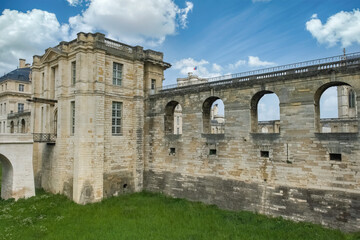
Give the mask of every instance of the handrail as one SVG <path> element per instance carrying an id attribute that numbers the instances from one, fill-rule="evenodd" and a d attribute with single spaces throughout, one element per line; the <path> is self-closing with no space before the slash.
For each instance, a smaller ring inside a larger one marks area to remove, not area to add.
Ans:
<path id="1" fill-rule="evenodd" d="M 360 62 L 360 51 L 355 53 L 348 53 L 350 54 L 336 56 L 312 60 L 267 68 L 257 70 L 238 73 L 233 74 L 229 74 L 216 77 L 206 78 L 207 82 L 203 83 L 193 84 L 183 84 L 180 86 L 177 84 L 166 85 L 160 88 L 155 90 L 154 93 L 158 93 L 170 89 L 178 88 L 180 89 L 189 87 L 191 85 L 191 87 L 208 85 L 213 86 L 217 85 L 230 84 L 235 82 L 239 82 L 253 80 L 275 77 L 284 76 L 292 74 L 301 74 L 307 72 L 333 68 L 337 68 L 350 65 L 359 64 Z"/>
<path id="2" fill-rule="evenodd" d="M 33 133 L 33 141 L 36 142 L 46 142 L 51 143 L 56 142 L 56 139 L 57 135 L 52 133 Z"/>

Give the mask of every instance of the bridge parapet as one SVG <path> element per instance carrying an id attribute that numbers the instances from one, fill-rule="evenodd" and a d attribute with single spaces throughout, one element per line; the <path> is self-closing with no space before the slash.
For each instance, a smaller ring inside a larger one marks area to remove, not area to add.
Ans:
<path id="1" fill-rule="evenodd" d="M 32 134 L 22 134 L 18 133 L 20 134 L 0 134 L 0 144 L 8 144 L 25 143 L 33 143 L 33 139 Z"/>
<path id="2" fill-rule="evenodd" d="M 213 87 L 219 85 L 229 85 L 241 82 L 274 78 L 291 76 L 292 79 L 294 75 L 299 75 L 308 73 L 312 73 L 324 70 L 333 69 L 337 69 L 360 65 L 360 52 L 356 52 L 358 53 L 353 53 L 325 58 L 290 64 L 268 68 L 245 72 L 225 75 L 211 78 L 206 78 L 207 82 L 199 84 L 191 84 L 179 86 L 176 84 L 168 85 L 151 92 L 151 94 L 158 94 L 162 93 L 186 90 L 190 88 L 192 89 L 196 88 L 209 87 Z"/>

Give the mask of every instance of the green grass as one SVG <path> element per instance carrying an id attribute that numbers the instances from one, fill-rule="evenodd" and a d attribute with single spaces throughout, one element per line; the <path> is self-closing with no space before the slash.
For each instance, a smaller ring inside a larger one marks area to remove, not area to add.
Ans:
<path id="1" fill-rule="evenodd" d="M 327 229 L 308 223 L 296 223 L 279 218 L 271 218 L 248 212 L 234 212 L 221 210 L 214 206 L 191 202 L 181 199 L 173 199 L 162 195 L 145 192 L 110 198 L 99 203 L 84 205 L 78 205 L 61 195 L 54 195 L 39 191 L 36 196 L 28 199 L 21 199 L 16 202 L 12 200 L 0 200 L 0 239 L 123 239 L 154 239 L 158 240 L 187 239 L 289 239 L 360 239 L 360 234 L 345 234 L 339 231 Z"/>

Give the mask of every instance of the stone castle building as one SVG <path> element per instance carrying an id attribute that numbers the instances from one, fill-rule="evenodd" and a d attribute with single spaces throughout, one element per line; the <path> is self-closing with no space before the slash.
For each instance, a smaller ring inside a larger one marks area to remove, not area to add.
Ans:
<path id="1" fill-rule="evenodd" d="M 30 132 L 30 105 L 27 99 L 31 98 L 32 91 L 31 80 L 31 73 L 30 64 L 26 64 L 25 59 L 20 59 L 18 68 L 6 74 L 0 78 L 0 134 L 11 133 L 26 133 Z"/>
<path id="2" fill-rule="evenodd" d="M 43 56 L 34 56 L 32 70 L 32 131 L 34 135 L 33 164 L 36 186 L 52 192 L 64 194 L 78 203 L 84 204 L 128 192 L 147 190 L 217 205 L 223 208 L 235 210 L 242 209 L 300 221 L 309 221 L 349 231 L 358 231 L 360 224 L 360 208 L 358 200 L 360 196 L 359 160 L 360 144 L 358 133 L 357 107 L 359 103 L 360 79 L 360 54 L 349 59 L 315 65 L 274 68 L 273 72 L 255 71 L 246 75 L 230 75 L 213 82 L 188 75 L 193 84 L 184 83 L 186 79 L 181 80 L 176 88 L 168 89 L 162 87 L 163 73 L 171 65 L 163 61 L 163 53 L 124 44 L 108 39 L 102 34 L 78 33 L 77 38 L 47 49 Z M 334 86 L 341 86 L 340 103 L 342 117 L 335 120 L 320 119 L 320 97 L 325 90 Z M 278 96 L 280 104 L 280 120 L 264 123 L 258 121 L 257 104 L 263 96 L 274 92 Z M 221 131 L 214 131 L 212 123 L 220 118 L 212 106 L 220 98 L 225 106 Z M 328 127 L 331 131 L 324 131 L 324 127 Z"/>
<path id="3" fill-rule="evenodd" d="M 116 195 L 128 191 L 138 191 L 142 190 L 144 146 L 145 142 L 144 127 L 146 99 L 150 89 L 161 88 L 164 77 L 163 71 L 171 65 L 164 62 L 162 53 L 150 50 L 144 50 L 141 46 L 132 47 L 106 38 L 101 33 L 91 34 L 79 33 L 74 41 L 66 42 L 61 42 L 58 46 L 47 49 L 43 56 L 34 56 L 32 71 L 33 77 L 33 115 L 34 134 L 41 135 L 40 140 L 34 144 L 34 164 L 36 180 L 36 185 L 52 192 L 62 193 L 79 203 L 84 203 L 98 201 L 105 197 Z"/>

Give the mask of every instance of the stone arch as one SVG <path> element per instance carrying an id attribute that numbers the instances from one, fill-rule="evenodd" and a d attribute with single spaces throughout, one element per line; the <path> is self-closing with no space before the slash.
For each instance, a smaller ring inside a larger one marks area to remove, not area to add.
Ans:
<path id="1" fill-rule="evenodd" d="M 177 108 L 179 105 L 182 113 L 182 109 L 180 104 L 179 103 L 179 102 L 173 100 L 173 101 L 168 102 L 165 108 L 164 121 L 165 134 L 167 135 L 172 134 L 177 134 L 177 129 L 175 129 L 175 125 L 178 123 L 175 121 L 175 117 L 177 117 L 175 113 L 176 108 Z M 181 134 L 182 132 L 182 126 L 181 127 Z M 182 125 L 182 121 L 181 120 L 181 125 Z M 179 133 L 180 135 L 180 130 Z"/>
<path id="2" fill-rule="evenodd" d="M 206 134 L 220 134 L 224 133 L 225 117 L 226 116 L 218 117 L 216 116 L 219 115 L 215 112 L 215 108 L 214 103 L 219 100 L 224 104 L 220 97 L 212 96 L 208 98 L 203 102 L 202 110 L 203 124 L 203 133 Z M 225 110 L 224 108 L 224 112 L 225 114 Z"/>
<path id="3" fill-rule="evenodd" d="M 345 124 L 341 123 L 341 120 L 349 119 L 352 118 L 357 119 L 357 114 L 356 93 L 353 87 L 349 84 L 345 82 L 335 81 L 324 84 L 317 89 L 314 95 L 315 122 L 315 132 L 323 132 L 323 127 L 327 127 L 325 132 L 358 132 L 357 127 L 352 126 L 348 127 L 348 123 Z M 332 87 L 337 87 L 337 92 L 338 106 L 336 106 L 338 111 L 338 116 L 334 118 L 328 122 L 321 118 L 321 111 L 320 100 L 325 91 Z M 347 92 L 343 97 L 339 95 L 343 87 Z M 348 109 L 351 114 L 343 114 L 343 108 Z M 332 131 L 327 128 L 333 128 L 333 131 Z M 340 103 L 339 101 L 345 101 L 344 103 Z"/>
<path id="4" fill-rule="evenodd" d="M 26 133 L 26 123 L 25 119 L 22 119 L 21 122 L 21 126 L 20 133 Z"/>
<path id="5" fill-rule="evenodd" d="M 251 122 L 251 132 L 270 133 L 279 133 L 280 131 L 280 125 L 279 120 L 275 120 L 275 119 L 270 121 L 264 122 L 261 125 L 263 126 L 259 126 L 258 105 L 260 101 L 265 95 L 270 94 L 275 94 L 275 95 L 279 101 L 280 105 L 280 101 L 278 96 L 275 92 L 267 90 L 263 90 L 254 94 L 250 102 Z M 280 117 L 280 112 L 279 114 Z M 262 125 L 265 124 L 267 125 Z M 280 111 L 280 107 L 279 110 Z"/>
<path id="6" fill-rule="evenodd" d="M 4 156 L 5 155 L 0 154 L 0 163 L 2 167 L 2 171 L 1 188 L 1 198 L 3 199 L 7 199 L 12 197 L 13 193 L 13 167 L 9 159 Z"/>

